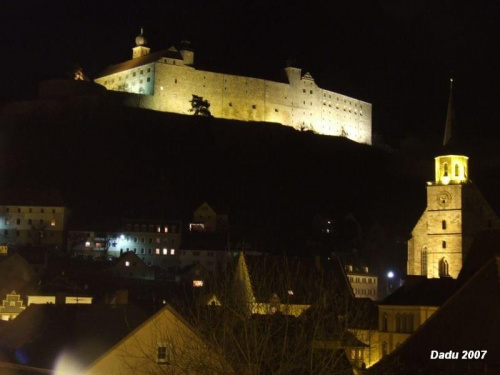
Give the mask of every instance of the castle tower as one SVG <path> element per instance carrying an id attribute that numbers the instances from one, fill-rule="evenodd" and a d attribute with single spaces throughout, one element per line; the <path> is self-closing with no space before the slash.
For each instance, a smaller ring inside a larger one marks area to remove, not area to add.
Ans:
<path id="1" fill-rule="evenodd" d="M 190 42 L 186 40 L 182 40 L 181 43 L 180 53 L 183 59 L 184 63 L 184 65 L 193 66 L 194 64 L 194 52 L 191 45 L 191 42 Z"/>
<path id="2" fill-rule="evenodd" d="M 446 277 L 457 278 L 473 239 L 480 230 L 499 226 L 498 218 L 476 187 L 469 179 L 468 166 L 468 157 L 457 152 L 456 137 L 452 137 L 454 121 L 453 94 L 452 89 L 453 80 L 450 80 L 450 93 L 443 145 L 443 155 L 435 158 L 435 180 L 427 183 L 427 208 L 412 231 L 412 237 L 408 243 L 408 256 L 407 271 L 408 275 L 423 275 L 429 278 Z"/>
<path id="3" fill-rule="evenodd" d="M 143 34 L 143 29 L 141 26 L 141 31 L 140 35 L 136 37 L 135 41 L 137 46 L 133 47 L 133 54 L 132 58 L 134 59 L 149 54 L 150 50 L 150 48 L 146 47 L 147 41 Z"/>

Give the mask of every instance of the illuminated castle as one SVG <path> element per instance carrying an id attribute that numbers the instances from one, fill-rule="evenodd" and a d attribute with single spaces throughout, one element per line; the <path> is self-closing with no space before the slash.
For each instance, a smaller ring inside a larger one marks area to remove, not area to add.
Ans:
<path id="1" fill-rule="evenodd" d="M 408 275 L 423 275 L 429 278 L 448 277 L 457 278 L 475 236 L 480 230 L 488 228 L 498 228 L 500 223 L 498 218 L 478 189 L 469 178 L 468 157 L 456 151 L 455 139 L 451 136 L 454 115 L 453 110 L 452 90 L 450 86 L 450 94 L 444 140 L 443 142 L 445 154 L 435 158 L 435 181 L 427 183 L 427 207 L 423 214 L 412 231 L 412 237 L 408 243 L 408 260 L 407 269 Z"/>
<path id="2" fill-rule="evenodd" d="M 141 30 L 141 34 L 137 37 L 131 60 L 108 67 L 95 82 L 104 86 L 109 90 L 139 94 L 129 104 L 152 110 L 185 114 L 190 114 L 192 95 L 201 96 L 210 103 L 210 111 L 213 117 L 246 121 L 269 122 L 278 123 L 302 130 L 312 130 L 320 134 L 345 137 L 360 143 L 372 144 L 372 113 L 371 104 L 318 87 L 310 73 L 302 75 L 301 69 L 289 66 L 285 69 L 286 81 L 282 82 L 197 70 L 194 66 L 194 54 L 189 42 L 183 42 L 179 51 L 174 47 L 151 54 Z"/>

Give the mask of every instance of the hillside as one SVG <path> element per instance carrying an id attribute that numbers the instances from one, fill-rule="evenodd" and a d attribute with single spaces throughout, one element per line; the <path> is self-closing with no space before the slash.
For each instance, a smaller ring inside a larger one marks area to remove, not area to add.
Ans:
<path id="1" fill-rule="evenodd" d="M 404 262 L 404 243 L 413 225 L 425 206 L 425 180 L 422 175 L 432 179 L 432 158 L 422 164 L 397 154 L 334 137 L 321 136 L 267 123 L 252 123 L 161 113 L 120 106 L 109 93 L 93 94 L 60 96 L 32 102 L 10 104 L 1 110 L 1 188 L 30 187 L 54 187 L 60 190 L 72 213 L 72 225 L 77 227 L 81 222 L 109 217 L 151 218 L 156 217 L 188 219 L 194 210 L 203 200 L 222 208 L 229 214 L 232 237 L 249 242 L 260 250 L 275 252 L 285 251 L 302 253 L 312 251 L 308 246 L 314 217 L 318 214 L 336 220 L 338 238 L 346 237 L 368 256 L 387 255 Z M 360 223 L 361 233 L 351 234 L 342 223 L 349 213 Z"/>

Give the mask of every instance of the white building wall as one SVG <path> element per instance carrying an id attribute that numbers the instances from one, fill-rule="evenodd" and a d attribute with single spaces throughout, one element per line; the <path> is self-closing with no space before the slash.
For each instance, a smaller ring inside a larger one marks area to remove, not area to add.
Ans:
<path id="1" fill-rule="evenodd" d="M 209 101 L 211 114 L 215 117 L 245 121 L 274 122 L 300 129 L 313 130 L 320 134 L 338 136 L 343 136 L 359 143 L 371 144 L 371 127 L 372 111 L 371 104 L 343 95 L 319 88 L 309 74 L 300 77 L 300 70 L 296 69 L 290 83 L 283 83 L 254 78 L 198 70 L 183 64 L 182 59 L 162 58 L 155 62 L 94 80 L 109 90 L 146 94 L 136 106 L 153 110 L 185 114 L 189 114 L 191 95 L 198 95 Z"/>

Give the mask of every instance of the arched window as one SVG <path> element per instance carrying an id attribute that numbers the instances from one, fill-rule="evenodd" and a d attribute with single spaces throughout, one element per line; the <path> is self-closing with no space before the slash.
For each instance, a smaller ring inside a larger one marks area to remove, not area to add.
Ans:
<path id="1" fill-rule="evenodd" d="M 447 246 L 447 245 L 446 241 L 442 241 L 442 247 L 444 250 Z"/>
<path id="2" fill-rule="evenodd" d="M 423 250 L 422 248 L 421 259 L 421 274 L 425 276 L 427 275 L 427 248 L 424 246 Z"/>
<path id="3" fill-rule="evenodd" d="M 455 176 L 459 176 L 460 172 L 460 169 L 458 164 L 455 164 Z"/>
<path id="4" fill-rule="evenodd" d="M 448 164 L 446 163 L 444 163 L 443 168 L 443 175 L 444 177 L 448 177 Z"/>
<path id="5" fill-rule="evenodd" d="M 449 265 L 448 261 L 444 258 L 440 260 L 439 265 L 439 275 L 442 276 L 449 276 Z"/>
<path id="6" fill-rule="evenodd" d="M 442 220 L 442 229 L 445 230 L 447 229 L 447 225 L 446 220 Z"/>

